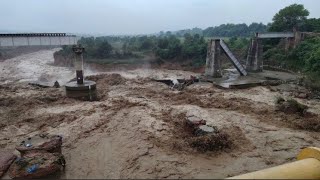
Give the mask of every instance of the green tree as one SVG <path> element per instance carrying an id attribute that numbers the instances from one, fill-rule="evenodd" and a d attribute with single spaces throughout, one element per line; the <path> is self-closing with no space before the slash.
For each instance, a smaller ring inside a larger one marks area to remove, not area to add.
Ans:
<path id="1" fill-rule="evenodd" d="M 312 32 L 320 32 L 320 18 L 309 18 L 311 19 L 307 19 L 306 24 L 305 31 Z"/>
<path id="2" fill-rule="evenodd" d="M 154 43 L 152 37 L 144 36 L 140 37 L 139 39 L 140 43 L 139 41 L 140 46 L 139 49 L 142 50 L 149 50 L 153 48 L 154 47 Z"/>
<path id="3" fill-rule="evenodd" d="M 170 37 L 165 37 L 158 39 L 156 50 L 156 55 L 163 59 L 171 59 L 179 57 L 181 54 L 181 43 L 179 39 L 176 36 L 172 35 L 168 36 Z"/>
<path id="4" fill-rule="evenodd" d="M 99 44 L 99 45 L 96 52 L 96 56 L 99 58 L 101 58 L 101 59 L 110 57 L 110 55 L 112 51 L 113 48 L 112 47 L 108 42 L 109 41 L 104 41 L 100 43 Z"/>
<path id="5" fill-rule="evenodd" d="M 308 15 L 309 17 L 309 12 L 307 9 L 306 10 L 302 4 L 293 4 L 289 6 L 282 9 L 273 17 L 273 21 L 269 29 L 269 31 L 282 31 L 280 32 L 288 31 L 292 31 L 293 28 L 299 29 L 303 29 L 305 25 L 307 17 Z"/>
<path id="6" fill-rule="evenodd" d="M 193 35 L 193 36 L 188 33 L 184 35 L 185 40 L 182 46 L 182 56 L 183 58 L 192 59 L 201 59 L 205 58 L 206 54 L 206 49 L 207 45 L 203 37 L 198 34 Z"/>

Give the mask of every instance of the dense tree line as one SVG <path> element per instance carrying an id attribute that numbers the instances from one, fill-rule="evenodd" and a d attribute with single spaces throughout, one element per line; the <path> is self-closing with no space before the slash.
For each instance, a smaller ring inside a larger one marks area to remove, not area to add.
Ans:
<path id="1" fill-rule="evenodd" d="M 233 36 L 242 37 L 249 37 L 253 35 L 257 32 L 266 32 L 267 30 L 267 25 L 265 25 L 261 23 L 253 23 L 249 25 L 245 24 L 246 23 L 240 24 L 234 24 L 228 23 L 230 24 L 224 24 L 217 26 L 213 27 L 209 27 L 205 29 L 196 28 L 183 30 L 177 31 L 171 33 L 181 37 L 188 33 L 192 35 L 198 34 L 203 36 L 206 37 L 235 37 Z M 165 35 L 163 32 L 159 34 L 161 35 Z"/>
<path id="2" fill-rule="evenodd" d="M 92 37 L 82 38 L 79 43 L 86 48 L 84 55 L 87 59 L 93 58 L 94 59 L 106 59 L 111 58 L 115 59 L 136 58 L 143 57 L 143 54 L 148 52 L 153 54 L 161 60 L 165 60 L 173 62 L 178 61 L 180 62 L 190 60 L 195 62 L 194 65 L 204 65 L 206 56 L 207 46 L 207 41 L 204 37 L 230 37 L 230 43 L 231 48 L 237 48 L 242 49 L 247 47 L 248 43 L 247 38 L 236 38 L 239 37 L 247 37 L 254 34 L 256 32 L 265 32 L 267 26 L 260 23 L 253 23 L 249 25 L 243 24 L 223 24 L 219 26 L 207 28 L 203 30 L 199 28 L 195 28 L 188 30 L 183 30 L 175 32 L 161 32 L 157 35 L 129 36 L 116 36 Z M 62 51 L 58 53 L 65 55 L 73 53 L 72 52 L 70 47 L 64 47 Z"/>

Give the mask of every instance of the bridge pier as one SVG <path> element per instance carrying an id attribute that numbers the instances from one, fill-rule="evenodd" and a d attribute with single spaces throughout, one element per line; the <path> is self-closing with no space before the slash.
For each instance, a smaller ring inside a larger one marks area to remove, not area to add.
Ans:
<path id="1" fill-rule="evenodd" d="M 77 84 L 83 84 L 83 58 L 82 54 L 84 50 L 84 48 L 79 45 L 77 46 L 75 46 L 72 48 L 75 54 L 75 61 L 74 63 L 76 71 L 76 76 Z"/>
<path id="2" fill-rule="evenodd" d="M 71 98 L 81 99 L 84 100 L 93 101 L 97 100 L 96 83 L 93 81 L 88 80 L 84 80 L 83 71 L 83 58 L 82 53 L 84 52 L 84 48 L 80 45 L 76 45 L 72 48 L 75 54 L 75 61 L 74 63 L 76 71 L 76 79 L 77 80 L 68 82 L 65 86 L 66 91 L 66 95 Z"/>
<path id="3" fill-rule="evenodd" d="M 263 48 L 262 44 L 261 39 L 260 39 L 256 37 L 251 39 L 251 43 L 249 48 L 248 53 L 246 64 L 246 70 L 250 72 L 261 72 L 263 69 L 263 62 L 262 58 Z"/>
<path id="4" fill-rule="evenodd" d="M 216 78 L 222 77 L 221 64 L 221 59 L 219 58 L 220 54 L 220 40 L 218 39 L 211 39 L 209 42 L 207 52 L 206 63 L 205 72 L 205 76 L 208 76 Z"/>

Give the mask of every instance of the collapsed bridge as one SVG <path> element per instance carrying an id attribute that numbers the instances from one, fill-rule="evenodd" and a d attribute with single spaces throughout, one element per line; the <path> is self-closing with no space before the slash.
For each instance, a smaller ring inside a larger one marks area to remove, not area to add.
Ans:
<path id="1" fill-rule="evenodd" d="M 233 65 L 237 70 L 241 76 L 246 76 L 250 72 L 261 72 L 263 69 L 263 61 L 262 57 L 263 49 L 262 40 L 267 39 L 278 38 L 285 39 L 285 49 L 287 50 L 292 47 L 295 47 L 304 39 L 305 35 L 311 34 L 307 32 L 299 32 L 294 30 L 293 32 L 282 32 L 260 33 L 256 33 L 255 36 L 251 39 L 245 66 L 241 64 L 239 60 L 235 57 L 225 42 L 221 39 L 212 39 L 209 41 L 207 53 L 205 72 L 205 76 L 211 77 L 218 78 L 222 77 L 221 62 L 220 56 L 221 52 L 224 52 Z"/>

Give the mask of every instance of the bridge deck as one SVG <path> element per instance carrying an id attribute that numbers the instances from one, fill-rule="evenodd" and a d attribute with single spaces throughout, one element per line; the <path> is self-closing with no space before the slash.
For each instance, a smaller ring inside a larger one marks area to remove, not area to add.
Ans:
<path id="1" fill-rule="evenodd" d="M 52 46 L 71 45 L 75 45 L 79 39 L 80 38 L 74 35 L 68 35 L 65 33 L 22 33 L 20 34 L 0 34 L 0 47 L 22 46 Z"/>
<path id="2" fill-rule="evenodd" d="M 269 33 L 259 33 L 257 34 L 257 38 L 263 39 L 264 38 L 290 38 L 294 37 L 294 33 L 290 32 L 282 32 L 284 33 L 280 32 L 271 32 Z"/>

